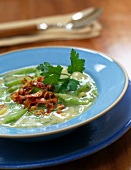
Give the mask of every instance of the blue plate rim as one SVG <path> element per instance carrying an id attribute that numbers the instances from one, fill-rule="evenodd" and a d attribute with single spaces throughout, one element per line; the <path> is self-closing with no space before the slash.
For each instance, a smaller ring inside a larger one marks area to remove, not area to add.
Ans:
<path id="1" fill-rule="evenodd" d="M 19 52 L 29 50 L 38 49 L 55 48 L 65 48 L 72 49 L 72 48 L 76 49 L 93 53 L 99 54 L 108 59 L 110 59 L 118 65 L 122 70 L 124 74 L 125 78 L 125 85 L 123 89 L 123 90 L 120 95 L 117 99 L 111 106 L 104 110 L 103 111 L 92 118 L 89 118 L 88 121 L 81 122 L 77 124 L 69 126 L 69 127 L 64 128 L 51 131 L 45 132 L 41 132 L 34 134 L 0 134 L 0 137 L 11 138 L 29 138 L 33 137 L 46 136 L 54 134 L 63 132 L 74 129 L 81 126 L 91 122 L 92 121 L 102 116 L 112 109 L 122 98 L 124 95 L 128 87 L 129 78 L 127 72 L 123 66 L 119 62 L 105 54 L 101 52 L 94 50 L 86 48 L 79 47 L 73 46 L 43 46 L 39 47 L 38 45 L 38 47 L 22 48 L 24 49 L 13 50 L 9 52 L 7 52 L 0 54 L 1 55 L 3 55 L 10 54 L 15 52 Z"/>
<path id="2" fill-rule="evenodd" d="M 73 161 L 84 158 L 85 157 L 93 154 L 100 151 L 101 150 L 105 148 L 110 145 L 116 141 L 121 137 L 128 131 L 130 130 L 131 126 L 131 118 L 121 129 L 104 141 L 103 141 L 97 145 L 97 144 L 93 147 L 89 149 L 91 150 L 86 149 L 83 151 L 78 151 L 74 154 L 76 155 L 70 155 L 69 157 L 67 156 L 60 158 L 62 159 L 58 158 L 54 161 L 50 160 L 46 161 L 40 161 L 35 163 L 29 164 L 28 163 L 18 164 L 13 165 L 13 164 L 4 165 L 0 164 L 0 169 L 25 169 L 29 168 L 32 169 L 37 168 L 48 167 L 62 164 L 67 163 L 71 161 Z M 92 150 L 91 152 L 89 151 Z"/>

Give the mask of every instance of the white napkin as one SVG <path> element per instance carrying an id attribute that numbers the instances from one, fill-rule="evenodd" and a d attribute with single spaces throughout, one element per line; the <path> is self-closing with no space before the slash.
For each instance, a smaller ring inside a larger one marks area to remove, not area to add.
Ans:
<path id="1" fill-rule="evenodd" d="M 94 21 L 90 26 L 85 27 L 81 29 L 73 30 L 68 30 L 61 28 L 56 28 L 40 31 L 37 32 L 37 34 L 27 35 L 10 37 L 6 38 L 1 38 L 0 41 L 0 47 L 4 46 L 8 46 L 20 44 L 29 43 L 40 41 L 59 40 L 80 39 L 83 39 L 95 37 L 100 35 L 102 27 L 100 23 L 98 21 Z M 64 24 L 70 21 L 71 17 L 74 13 L 70 13 L 70 14 L 61 15 L 51 16 L 40 18 L 33 19 L 27 20 L 18 21 L 5 23 L 1 23 L 0 25 L 0 29 L 15 28 L 22 26 L 38 24 L 45 22 L 47 24 L 53 24 L 60 22 Z M 89 12 L 94 8 L 89 8 L 88 10 Z M 87 9 L 86 9 L 82 11 L 84 12 L 85 10 L 87 13 Z"/>

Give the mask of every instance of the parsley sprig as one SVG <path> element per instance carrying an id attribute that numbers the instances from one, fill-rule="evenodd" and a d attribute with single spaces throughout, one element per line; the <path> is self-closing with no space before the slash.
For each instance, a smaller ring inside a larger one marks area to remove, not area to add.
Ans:
<path id="1" fill-rule="evenodd" d="M 72 74 L 77 71 L 82 73 L 84 71 L 85 67 L 84 68 L 85 60 L 83 59 L 79 59 L 79 54 L 73 49 L 72 49 L 70 54 L 70 58 L 71 64 L 67 67 L 68 74 L 66 74 L 62 73 L 63 67 L 59 66 L 61 65 L 55 66 L 53 66 L 48 63 L 49 62 L 44 62 L 44 63 L 39 65 L 37 68 L 40 72 L 42 77 L 43 75 L 44 79 L 44 83 L 47 84 L 52 84 L 54 87 L 55 92 L 59 92 L 64 93 L 68 91 L 75 91 L 77 88 L 79 84 L 79 81 L 72 78 L 71 77 Z M 65 75 L 65 77 L 63 78 L 61 78 L 61 75 Z"/>
<path id="2" fill-rule="evenodd" d="M 79 59 L 79 54 L 77 53 L 76 52 L 74 49 L 72 49 L 70 55 L 71 65 L 68 66 L 68 73 L 72 74 L 72 73 L 77 71 L 82 73 L 84 71 L 85 67 L 84 68 L 85 62 L 85 60 L 83 59 Z"/>

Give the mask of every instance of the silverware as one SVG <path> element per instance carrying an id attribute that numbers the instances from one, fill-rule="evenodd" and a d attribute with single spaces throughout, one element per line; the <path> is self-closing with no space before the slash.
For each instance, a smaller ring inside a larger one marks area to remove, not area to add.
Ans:
<path id="1" fill-rule="evenodd" d="M 90 12 L 88 11 L 90 10 L 79 12 L 77 13 L 72 16 L 70 21 L 69 22 L 65 24 L 59 23 L 47 25 L 46 23 L 42 23 L 38 25 L 38 29 L 42 30 L 40 29 L 45 30 L 51 28 L 63 28 L 69 30 L 79 29 L 81 28 L 89 25 L 101 15 L 102 11 L 102 9 L 100 8 L 92 8 Z"/>
<path id="2" fill-rule="evenodd" d="M 10 37 L 12 36 L 25 35 L 34 34 L 38 32 L 36 31 L 44 30 L 46 31 L 47 29 L 56 28 L 62 28 L 67 30 L 71 30 L 80 29 L 86 26 L 88 26 L 92 24 L 102 13 L 102 9 L 100 8 L 91 8 L 90 10 L 86 10 L 78 12 L 73 15 L 72 15 L 71 19 L 68 23 L 64 24 L 63 23 L 49 24 L 43 23 L 36 25 L 25 26 L 21 26 L 16 28 L 2 29 L 0 29 L 0 38 Z"/>

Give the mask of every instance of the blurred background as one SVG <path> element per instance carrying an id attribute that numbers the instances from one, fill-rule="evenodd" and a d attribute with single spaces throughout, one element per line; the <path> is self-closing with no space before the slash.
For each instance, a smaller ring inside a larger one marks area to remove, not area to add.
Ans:
<path id="1" fill-rule="evenodd" d="M 20 45 L 15 47 L 15 49 L 19 49 L 25 47 L 33 46 L 62 45 L 77 46 L 82 47 L 89 48 L 103 52 L 116 59 L 120 60 L 127 69 L 131 76 L 131 72 L 128 63 L 128 58 L 131 53 L 131 39 L 130 41 L 131 34 L 130 27 L 131 29 L 131 24 L 130 20 L 131 16 L 131 1 L 127 0 L 123 1 L 124 0 L 115 0 L 117 1 L 110 0 L 106 1 L 100 0 L 72 0 L 34 0 L 0 0 L 0 23 L 12 21 L 18 21 L 24 20 L 44 17 L 49 16 L 66 14 L 79 11 L 91 7 L 100 7 L 103 9 L 103 13 L 99 20 L 102 26 L 101 36 L 89 39 L 64 41 L 59 40 L 55 41 L 46 41 L 29 44 Z M 11 47 L 6 47 L 6 51 L 14 50 L 14 47 L 10 46 Z M 5 47 L 0 48 L 0 53 L 5 52 Z"/>

